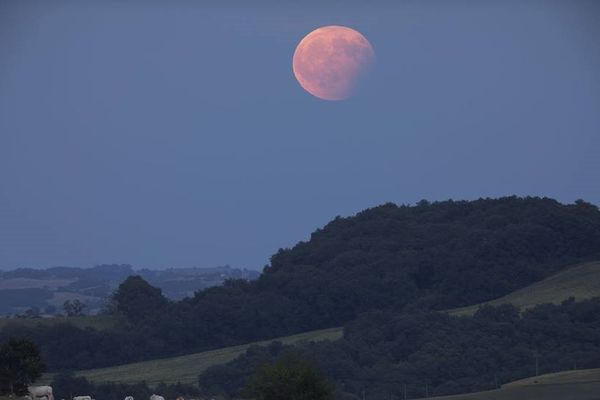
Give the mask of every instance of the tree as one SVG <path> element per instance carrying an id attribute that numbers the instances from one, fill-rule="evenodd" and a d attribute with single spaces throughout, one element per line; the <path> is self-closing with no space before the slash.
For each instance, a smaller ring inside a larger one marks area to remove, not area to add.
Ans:
<path id="1" fill-rule="evenodd" d="M 253 398 L 257 400 L 326 400 L 333 399 L 333 392 L 327 381 L 317 371 L 311 362 L 299 356 L 292 354 L 283 355 L 274 365 L 264 367 L 251 377 L 242 392 L 242 396 Z"/>
<path id="2" fill-rule="evenodd" d="M 79 316 L 83 314 L 83 309 L 87 306 L 79 300 L 75 299 L 76 300 L 66 300 L 63 304 L 63 308 L 68 317 L 76 316 Z"/>
<path id="3" fill-rule="evenodd" d="M 28 385 L 32 383 L 41 376 L 45 369 L 39 350 L 34 343 L 26 339 L 11 338 L 0 346 L 0 392 L 21 395 L 26 393 Z"/>
<path id="4" fill-rule="evenodd" d="M 116 305 L 116 309 L 118 313 L 125 316 L 131 323 L 156 322 L 154 317 L 168 304 L 168 300 L 162 295 L 161 289 L 153 287 L 140 276 L 130 276 L 122 283 L 114 294 L 112 300 Z"/>

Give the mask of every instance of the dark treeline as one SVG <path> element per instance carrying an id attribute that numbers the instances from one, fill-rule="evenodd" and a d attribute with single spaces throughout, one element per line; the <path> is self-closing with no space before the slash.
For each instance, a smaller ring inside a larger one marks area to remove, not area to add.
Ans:
<path id="1" fill-rule="evenodd" d="M 310 240 L 277 252 L 257 281 L 230 280 L 220 287 L 209 288 L 179 302 L 169 302 L 160 292 L 138 277 L 128 278 L 115 295 L 111 309 L 123 316 L 126 323 L 115 331 L 98 331 L 62 325 L 32 328 L 12 327 L 1 332 L 0 337 L 10 335 L 29 337 L 38 344 L 50 370 L 83 369 L 182 354 L 277 337 L 310 330 L 342 325 L 369 311 L 437 310 L 472 304 L 499 297 L 547 276 L 572 263 L 600 257 L 600 211 L 593 205 L 581 201 L 566 206 L 550 199 L 509 197 L 471 201 L 420 202 L 415 206 L 382 205 L 347 218 L 337 218 L 312 234 Z"/>
<path id="2" fill-rule="evenodd" d="M 287 347 L 277 342 L 265 347 L 255 346 L 229 364 L 211 367 L 199 377 L 199 386 L 207 394 L 224 394 L 229 397 L 236 397 L 250 376 L 257 370 L 288 354 L 296 354 L 313 359 L 323 373 L 335 383 L 338 398 L 357 399 L 366 391 L 369 398 L 403 398 L 405 389 L 409 398 L 419 398 L 427 395 L 444 395 L 491 389 L 510 381 L 536 374 L 536 357 L 540 374 L 572 369 L 600 367 L 600 298 L 581 302 L 567 301 L 560 305 L 541 305 L 520 315 L 518 309 L 510 305 L 495 307 L 485 306 L 472 317 L 453 317 L 441 312 L 415 312 L 398 315 L 390 312 L 373 312 L 365 314 L 346 326 L 344 338 L 335 342 L 320 342 Z"/>
<path id="3" fill-rule="evenodd" d="M 192 397 L 199 397 L 199 391 L 196 387 L 179 383 L 175 384 L 170 384 L 160 383 L 155 387 L 151 388 L 144 382 L 133 384 L 117 383 L 109 382 L 96 384 L 89 381 L 85 378 L 75 376 L 71 373 L 59 373 L 54 378 L 51 384 L 56 399 L 70 399 L 76 396 L 83 396 L 90 395 L 93 399 L 112 400 L 122 400 L 127 396 L 132 396 L 136 399 L 148 399 L 153 394 L 157 393 L 168 399 L 175 399 L 181 396 Z"/>

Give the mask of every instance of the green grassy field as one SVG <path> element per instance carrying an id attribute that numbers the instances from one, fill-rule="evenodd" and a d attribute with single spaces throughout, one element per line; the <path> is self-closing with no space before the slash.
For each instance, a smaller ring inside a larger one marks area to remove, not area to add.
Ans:
<path id="1" fill-rule="evenodd" d="M 288 344 L 313 341 L 336 340 L 342 337 L 342 328 L 333 328 L 304 333 L 286 337 L 237 346 L 214 350 L 172 358 L 148 361 L 107 368 L 79 371 L 76 375 L 83 376 L 94 382 L 104 382 L 108 381 L 130 383 L 145 381 L 150 385 L 154 385 L 160 382 L 171 383 L 179 382 L 190 384 L 197 384 L 198 375 L 209 367 L 215 365 L 227 363 L 246 351 L 252 344 L 265 345 L 275 340 Z M 51 380 L 51 375 L 45 375 L 40 382 L 46 383 Z"/>
<path id="2" fill-rule="evenodd" d="M 600 400 L 600 369 L 590 369 L 592 370 L 569 371 L 544 375 L 537 377 L 529 378 L 504 385 L 500 389 L 496 390 L 461 395 L 438 397 L 430 398 L 437 400 Z"/>
<path id="3" fill-rule="evenodd" d="M 14 318 L 8 319 L 4 318 L 0 319 L 0 329 L 11 326 L 24 326 L 31 327 L 39 325 L 46 325 L 44 326 L 66 323 L 81 328 L 90 327 L 99 330 L 107 330 L 115 328 L 118 325 L 119 321 L 118 317 L 105 315 L 100 315 L 98 316 L 87 316 L 65 317 L 41 318 Z"/>
<path id="4" fill-rule="evenodd" d="M 600 296 L 600 261 L 596 261 L 573 266 L 562 271 L 557 274 L 500 298 L 484 303 L 461 308 L 454 309 L 449 311 L 451 315 L 471 315 L 476 312 L 479 307 L 484 304 L 497 305 L 509 303 L 514 305 L 522 309 L 530 308 L 538 304 L 547 303 L 559 303 L 567 299 L 572 296 L 579 300 Z"/>

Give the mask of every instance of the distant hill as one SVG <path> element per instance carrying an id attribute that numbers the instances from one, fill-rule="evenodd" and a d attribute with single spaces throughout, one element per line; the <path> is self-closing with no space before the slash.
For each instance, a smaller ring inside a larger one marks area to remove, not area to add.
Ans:
<path id="1" fill-rule="evenodd" d="M 260 273 L 251 270 L 234 268 L 228 266 L 205 268 L 194 267 L 190 268 L 172 268 L 161 270 L 153 270 L 147 269 L 135 270 L 129 265 L 102 265 L 91 268 L 57 267 L 43 269 L 21 268 L 8 271 L 0 271 L 0 315 L 22 314 L 28 310 L 35 310 L 34 314 L 42 314 L 51 315 L 61 313 L 63 303 L 67 300 L 79 300 L 86 304 L 85 313 L 97 313 L 103 305 L 105 300 L 118 286 L 126 278 L 131 275 L 140 275 L 155 286 L 161 288 L 165 296 L 172 300 L 180 300 L 187 296 L 193 296 L 195 291 L 222 284 L 226 279 L 256 279 Z"/>
<path id="2" fill-rule="evenodd" d="M 490 305 L 511 304 L 523 309 L 527 309 L 539 304 L 548 303 L 558 304 L 567 299 L 573 297 L 577 300 L 587 299 L 600 296 L 600 261 L 595 261 L 576 265 L 568 268 L 554 275 L 521 289 L 500 298 L 474 305 L 450 310 L 451 315 L 471 315 L 484 305 Z"/>

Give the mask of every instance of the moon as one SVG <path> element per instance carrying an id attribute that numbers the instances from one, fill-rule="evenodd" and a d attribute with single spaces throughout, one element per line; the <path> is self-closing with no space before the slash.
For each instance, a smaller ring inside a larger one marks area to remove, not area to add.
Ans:
<path id="1" fill-rule="evenodd" d="M 375 63 L 375 53 L 370 43 L 362 34 L 355 30 L 344 26 L 330 25 L 315 29 L 304 37 L 297 46 L 294 53 L 292 62 L 293 72 L 300 86 L 311 94 L 321 99 L 336 101 L 347 99 L 353 95 L 360 82 Z"/>

